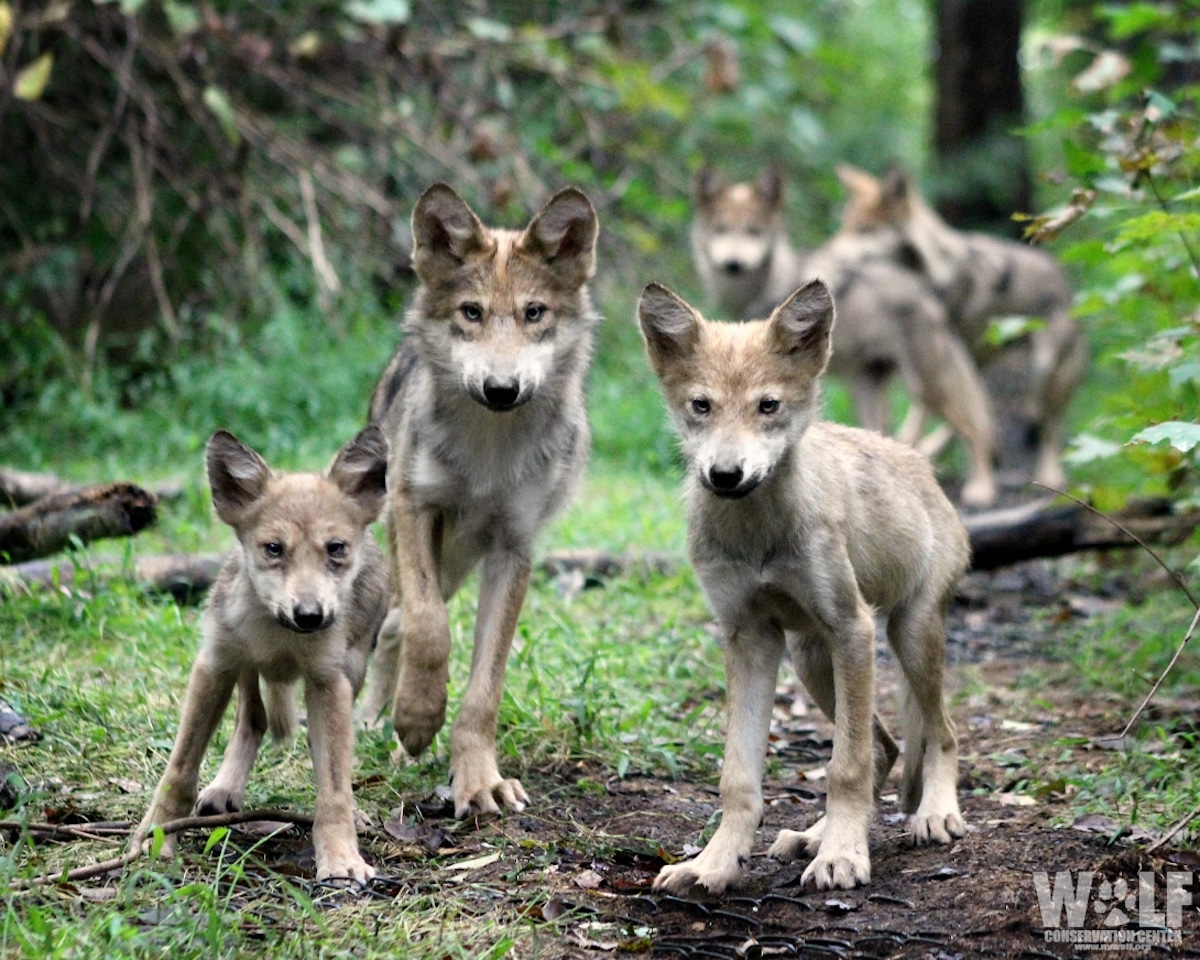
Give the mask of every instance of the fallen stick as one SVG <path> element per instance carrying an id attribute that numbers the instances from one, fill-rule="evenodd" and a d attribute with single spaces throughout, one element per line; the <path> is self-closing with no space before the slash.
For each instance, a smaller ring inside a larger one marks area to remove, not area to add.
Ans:
<path id="1" fill-rule="evenodd" d="M 311 815 L 282 810 L 267 809 L 262 810 L 238 811 L 219 815 L 186 817 L 170 821 L 159 826 L 164 835 L 173 834 L 192 829 L 208 829 L 256 821 L 278 821 L 303 826 L 311 826 L 314 820 Z M 116 870 L 123 869 L 144 855 L 141 847 L 127 851 L 124 855 L 86 866 L 14 882 L 14 888 L 24 890 L 51 884 L 84 880 Z M 22 827 L 19 821 L 0 822 L 0 828 L 18 829 Z M 87 826 L 80 823 L 77 828 Z"/>
<path id="2" fill-rule="evenodd" d="M 1170 501 L 1162 497 L 1129 502 L 1125 509 L 1107 516 L 1080 502 L 1057 504 L 1048 499 L 1016 507 L 989 511 L 964 518 L 972 549 L 972 570 L 989 570 L 1036 558 L 1057 556 L 1095 550 L 1129 548 L 1144 543 L 1171 545 L 1183 542 L 1200 524 L 1200 511 L 1173 513 Z"/>
<path id="3" fill-rule="evenodd" d="M 156 517 L 156 499 L 153 494 L 131 483 L 113 483 L 50 494 L 12 513 L 0 514 L 0 558 L 9 563 L 18 563 L 58 552 L 76 540 L 85 543 L 101 538 L 132 535 L 152 524 Z"/>

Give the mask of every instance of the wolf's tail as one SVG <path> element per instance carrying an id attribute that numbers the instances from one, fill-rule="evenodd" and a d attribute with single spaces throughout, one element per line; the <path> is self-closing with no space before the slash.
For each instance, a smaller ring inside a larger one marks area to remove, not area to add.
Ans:
<path id="1" fill-rule="evenodd" d="M 296 734 L 299 725 L 294 683 L 281 683 L 262 681 L 261 686 L 267 716 L 268 730 L 275 741 L 282 743 L 290 741 Z"/>

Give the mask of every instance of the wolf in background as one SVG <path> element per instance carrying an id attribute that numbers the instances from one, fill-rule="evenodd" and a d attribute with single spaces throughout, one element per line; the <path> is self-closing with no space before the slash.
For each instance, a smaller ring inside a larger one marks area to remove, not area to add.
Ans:
<path id="1" fill-rule="evenodd" d="M 761 787 L 777 675 L 785 645 L 808 692 L 835 725 L 826 815 L 804 832 L 782 830 L 769 852 L 780 859 L 814 855 L 801 880 L 820 889 L 847 888 L 869 881 L 868 830 L 873 803 L 899 751 L 874 711 L 875 611 L 887 616 L 887 638 L 901 666 L 905 759 L 900 795 L 916 843 L 947 843 L 966 832 L 957 801 L 957 738 L 943 701 L 945 613 L 970 556 L 966 531 L 921 454 L 874 432 L 819 422 L 819 379 L 829 359 L 834 309 L 827 287 L 814 280 L 793 293 L 767 319 L 738 324 L 710 323 L 664 286 L 648 284 L 638 305 L 640 325 L 674 425 L 682 440 L 689 508 L 688 549 L 696 574 L 725 635 L 728 723 L 721 784 L 722 822 L 696 859 L 662 868 L 654 887 L 683 895 L 695 884 L 719 894 L 740 878 L 764 810 Z"/>
<path id="2" fill-rule="evenodd" d="M 353 699 L 363 684 L 369 653 L 387 610 L 387 565 L 368 526 L 377 519 L 386 499 L 387 442 L 378 428 L 371 425 L 341 449 L 326 473 L 277 474 L 256 453 L 225 431 L 215 433 L 206 447 L 207 470 L 217 516 L 234 529 L 239 542 L 217 575 L 203 619 L 203 645 L 191 671 L 175 745 L 152 802 L 133 839 L 135 849 L 145 844 L 154 826 L 188 815 L 194 807 L 202 815 L 240 809 L 257 751 L 268 728 L 279 741 L 294 737 L 297 725 L 294 683 L 304 680 L 308 737 L 317 789 L 313 834 L 317 879 L 344 878 L 365 882 L 375 873 L 358 852 L 351 782 L 354 742 Z M 236 686 L 239 690 L 235 726 L 215 780 L 197 796 L 199 766 Z M 177 836 L 166 835 L 160 853 L 173 854 Z"/>
<path id="3" fill-rule="evenodd" d="M 923 199 L 904 172 L 894 167 L 881 180 L 846 164 L 837 171 L 850 194 L 843 218 L 843 231 L 871 242 L 881 241 L 887 255 L 921 270 L 950 312 L 952 325 L 982 360 L 991 352 L 982 337 L 990 320 L 1012 314 L 1045 320 L 1029 336 L 1029 377 L 1026 414 L 1037 430 L 1037 452 L 1033 480 L 1059 490 L 1066 482 L 1061 460 L 1066 408 L 1087 370 L 1088 348 L 1082 328 L 1070 314 L 1073 293 L 1061 265 L 1050 253 L 1023 243 L 950 227 Z"/>
<path id="4" fill-rule="evenodd" d="M 390 439 L 388 524 L 393 584 L 392 608 L 380 636 L 363 709 L 369 720 L 390 709 L 392 725 L 406 754 L 416 756 L 428 746 L 445 721 L 450 643 L 446 603 L 476 566 L 482 567 L 470 679 L 451 736 L 450 770 L 456 815 L 523 808 L 529 798 L 518 780 L 501 777 L 495 755 L 496 726 L 507 660 L 529 581 L 534 537 L 571 496 L 584 470 L 591 443 L 583 393 L 597 317 L 586 287 L 594 269 L 598 225 L 594 209 L 583 192 L 570 187 L 555 194 L 522 231 L 489 229 L 448 185 L 437 183 L 420 196 L 413 213 L 413 262 L 420 284 L 402 325 L 406 336 L 375 389 L 369 414 Z"/>
<path id="5" fill-rule="evenodd" d="M 860 426 L 886 433 L 889 423 L 888 383 L 899 373 L 920 409 L 934 410 L 961 436 L 968 450 L 969 469 L 960 499 L 969 506 L 988 506 L 997 496 L 993 470 L 995 439 L 990 406 L 982 381 L 965 345 L 950 326 L 948 314 L 925 279 L 893 262 L 878 239 L 843 230 L 816 249 L 802 254 L 791 248 L 783 220 L 783 187 L 781 173 L 772 166 L 753 183 L 729 183 L 708 167 L 696 175 L 691 240 L 694 260 L 709 297 L 731 319 L 743 320 L 763 317 L 803 280 L 817 276 L 829 285 L 838 303 L 839 322 L 835 328 L 830 371 L 846 382 Z"/>

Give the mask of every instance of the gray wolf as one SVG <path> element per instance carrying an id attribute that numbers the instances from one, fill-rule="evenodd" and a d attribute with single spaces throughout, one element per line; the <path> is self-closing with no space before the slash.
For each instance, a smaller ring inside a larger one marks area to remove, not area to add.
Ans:
<path id="1" fill-rule="evenodd" d="M 716 894 L 738 881 L 764 810 L 761 786 L 777 673 L 785 645 L 806 688 L 835 726 L 826 815 L 805 831 L 782 830 L 769 852 L 778 859 L 813 856 L 801 879 L 819 889 L 846 888 L 869 881 L 868 828 L 873 802 L 896 757 L 898 748 L 874 712 L 875 610 L 887 615 L 887 638 L 902 668 L 905 758 L 900 796 L 915 843 L 947 843 L 966 832 L 956 796 L 956 736 L 942 697 L 946 611 L 970 554 L 965 530 L 920 453 L 874 432 L 819 421 L 819 379 L 829 360 L 834 308 L 827 287 L 815 280 L 793 292 L 767 319 L 740 324 L 710 323 L 668 289 L 653 283 L 645 288 L 638 307 L 640 325 L 673 422 L 682 440 L 689 508 L 688 552 L 696 574 L 724 633 L 728 723 L 721 788 L 723 814 L 719 828 L 696 859 L 662 868 L 654 887 L 681 895 L 697 884 Z"/>
<path id="2" fill-rule="evenodd" d="M 571 187 L 556 193 L 522 231 L 488 229 L 450 187 L 439 183 L 423 193 L 413 212 L 413 262 L 420 284 L 404 322 L 405 340 L 383 374 L 371 402 L 370 417 L 390 438 L 388 522 L 392 565 L 393 605 L 380 637 L 363 709 L 369 721 L 390 708 L 392 726 L 405 753 L 414 757 L 429 745 L 445 720 L 450 642 L 446 603 L 476 566 L 482 567 L 471 670 L 460 713 L 452 728 L 450 772 L 457 815 L 523 808 L 529 798 L 518 780 L 501 777 L 495 755 L 495 736 L 506 663 L 530 576 L 534 537 L 571 496 L 583 472 L 591 445 L 583 391 L 597 318 L 586 286 L 594 270 L 597 217 L 585 194 Z"/>
<path id="3" fill-rule="evenodd" d="M 982 336 L 990 320 L 1012 314 L 1045 320 L 1029 337 L 1029 381 L 1027 414 L 1037 429 L 1038 452 L 1033 479 L 1058 490 L 1066 483 L 1061 461 L 1066 407 L 1087 370 L 1088 350 L 1082 328 L 1070 314 L 1072 290 L 1060 263 L 1048 252 L 1019 242 L 951 228 L 924 200 L 903 171 L 893 167 L 882 180 L 849 166 L 841 167 L 838 174 L 850 192 L 843 218 L 843 230 L 871 242 L 882 238 L 891 256 L 922 270 L 950 312 L 952 324 L 980 359 L 987 359 L 989 351 Z"/>
<path id="4" fill-rule="evenodd" d="M 696 177 L 692 231 L 693 256 L 709 297 L 731 319 L 762 318 L 803 280 L 817 276 L 829 285 L 839 306 L 830 371 L 847 383 L 859 425 L 886 433 L 889 419 L 888 384 L 899 374 L 920 409 L 936 411 L 964 441 L 969 454 L 969 472 L 960 497 L 967 506 L 987 506 L 997 496 L 993 470 L 995 438 L 989 401 L 974 361 L 951 325 L 948 313 L 924 278 L 894 263 L 878 239 L 852 231 L 841 231 L 815 250 L 800 254 L 790 246 L 784 224 L 782 180 L 778 171 L 771 167 L 754 183 L 729 183 L 707 167 Z M 916 440 L 915 419 L 901 428 L 901 436 Z"/>
<path id="5" fill-rule="evenodd" d="M 187 815 L 194 807 L 200 815 L 239 810 L 259 746 L 268 728 L 278 740 L 292 737 L 297 728 L 294 684 L 304 680 L 308 737 L 317 787 L 314 835 L 317 879 L 344 878 L 365 883 L 376 871 L 363 860 L 357 845 L 351 779 L 354 745 L 353 700 L 363 683 L 369 652 L 387 611 L 387 574 L 382 552 L 369 529 L 386 502 L 386 440 L 378 427 L 369 427 L 344 446 L 324 473 L 274 473 L 258 454 L 226 431 L 217 431 L 206 446 L 207 470 L 217 516 L 234 529 L 238 542 L 219 573 L 203 617 L 203 644 L 191 671 L 174 748 L 150 807 L 134 836 L 135 848 L 146 843 L 154 826 Z M 216 778 L 197 795 L 199 766 L 236 686 L 238 695 L 235 725 Z M 166 836 L 161 853 L 174 853 L 175 836 Z"/>

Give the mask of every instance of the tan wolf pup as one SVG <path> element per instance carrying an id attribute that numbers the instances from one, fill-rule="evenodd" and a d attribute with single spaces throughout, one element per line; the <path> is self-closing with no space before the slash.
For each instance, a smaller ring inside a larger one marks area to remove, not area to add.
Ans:
<path id="1" fill-rule="evenodd" d="M 829 285 L 839 306 L 830 372 L 846 382 L 860 426 L 887 433 L 889 416 L 888 384 L 899 373 L 916 405 L 940 414 L 965 443 L 969 456 L 969 472 L 960 497 L 966 506 L 987 506 L 997 496 L 993 470 L 995 440 L 989 400 L 974 362 L 929 283 L 921 276 L 892 262 L 878 239 L 843 230 L 812 251 L 801 253 L 791 248 L 783 219 L 783 186 L 780 171 L 771 167 L 754 183 L 729 183 L 707 167 L 696 176 L 692 238 L 694 260 L 710 298 L 733 320 L 764 316 L 804 280 L 817 276 Z M 916 431 L 907 423 L 908 443 L 917 440 Z"/>
<path id="2" fill-rule="evenodd" d="M 889 255 L 913 264 L 925 274 L 950 312 L 953 326 L 981 359 L 987 359 L 983 335 L 990 320 L 1010 314 L 1045 319 L 1045 325 L 1034 330 L 1029 339 L 1029 381 L 1028 414 L 1036 428 L 1038 450 L 1033 479 L 1058 490 L 1066 484 L 1061 460 L 1067 404 L 1087 371 L 1088 351 L 1085 335 L 1077 320 L 1070 316 L 1072 290 L 1060 262 L 1047 251 L 1011 240 L 953 229 L 926 203 L 904 172 L 893 167 L 882 180 L 846 164 L 837 171 L 850 196 L 843 217 L 843 231 L 866 238 L 886 239 Z"/>
<path id="3" fill-rule="evenodd" d="M 369 527 L 378 517 L 386 499 L 386 440 L 378 427 L 369 427 L 344 446 L 325 473 L 275 473 L 258 454 L 224 430 L 214 433 L 206 448 L 207 470 L 217 516 L 235 530 L 238 543 L 220 571 L 203 617 L 203 644 L 191 671 L 175 745 L 150 807 L 134 836 L 135 848 L 147 843 L 153 827 L 187 815 L 194 807 L 200 815 L 240 810 L 251 768 L 266 730 L 280 741 L 294 736 L 297 726 L 294 683 L 304 680 L 308 736 L 317 788 L 313 833 L 317 879 L 347 878 L 364 883 L 376 873 L 363 859 L 357 845 L 351 778 L 354 749 L 353 700 L 362 685 L 370 650 L 387 611 L 387 566 Z M 199 766 L 236 686 L 239 691 L 235 723 L 220 769 L 211 784 L 197 795 Z M 160 853 L 173 854 L 176 836 L 166 835 Z"/>
<path id="4" fill-rule="evenodd" d="M 495 755 L 496 726 L 507 660 L 529 580 L 534 537 L 573 492 L 584 469 L 591 444 L 583 391 L 597 318 L 585 284 L 594 272 L 597 217 L 585 194 L 571 187 L 556 193 L 522 231 L 488 229 L 450 187 L 439 183 L 423 193 L 413 212 L 413 264 L 421 283 L 404 321 L 405 339 L 386 369 L 371 401 L 370 416 L 391 440 L 389 534 L 392 564 L 393 607 L 382 630 L 363 711 L 371 720 L 390 707 L 392 725 L 405 752 L 414 757 L 429 745 L 445 720 L 450 642 L 446 603 L 476 565 L 482 568 L 471 670 L 460 713 L 452 729 L 450 773 L 457 815 L 523 808 L 529 798 L 518 780 L 501 777 Z"/>
<path id="5" fill-rule="evenodd" d="M 762 782 L 776 679 L 785 644 L 806 689 L 835 726 L 826 815 L 805 831 L 782 830 L 769 852 L 778 859 L 814 855 L 801 880 L 819 889 L 848 888 L 869 881 L 868 830 L 873 803 L 899 751 L 874 711 L 875 610 L 887 615 L 887 636 L 901 666 L 906 753 L 900 794 L 915 843 L 947 843 L 966 832 L 957 801 L 956 736 L 942 697 L 946 610 L 970 554 L 965 530 L 921 454 L 874 432 L 819 422 L 819 378 L 829 359 L 834 306 L 826 286 L 815 280 L 795 291 L 767 319 L 738 324 L 710 323 L 664 286 L 649 284 L 639 303 L 639 321 L 674 424 L 681 436 L 689 504 L 688 554 L 725 637 L 728 723 L 721 788 L 723 814 L 718 830 L 696 859 L 662 868 L 654 887 L 681 894 L 697 884 L 717 894 L 739 880 L 763 813 Z"/>

